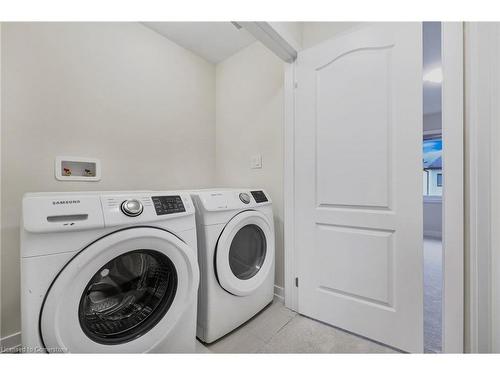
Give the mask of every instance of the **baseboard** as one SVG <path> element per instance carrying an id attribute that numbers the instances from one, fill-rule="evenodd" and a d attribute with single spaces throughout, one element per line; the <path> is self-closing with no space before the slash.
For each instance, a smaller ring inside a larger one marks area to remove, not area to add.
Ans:
<path id="1" fill-rule="evenodd" d="M 284 288 L 276 285 L 274 285 L 274 294 L 276 298 L 283 302 L 284 302 L 284 296 L 285 296 L 284 292 Z"/>
<path id="2" fill-rule="evenodd" d="M 13 351 L 21 345 L 21 332 L 18 332 L 5 337 L 0 338 L 0 352 L 4 353 L 7 352 Z"/>
<path id="3" fill-rule="evenodd" d="M 424 230 L 423 235 L 425 236 L 423 237 L 428 237 L 438 239 L 442 239 L 442 235 L 441 231 Z"/>

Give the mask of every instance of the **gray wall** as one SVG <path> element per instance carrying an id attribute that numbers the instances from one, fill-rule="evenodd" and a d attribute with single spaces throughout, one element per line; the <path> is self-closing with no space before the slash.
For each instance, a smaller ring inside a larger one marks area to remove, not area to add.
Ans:
<path id="1" fill-rule="evenodd" d="M 442 127 L 442 114 L 441 112 L 438 112 L 434 113 L 424 114 L 423 119 L 424 132 L 425 131 L 441 131 Z"/>
<path id="2" fill-rule="evenodd" d="M 433 200 L 426 201 L 424 197 L 423 212 L 423 232 L 426 237 L 442 238 L 442 200 Z"/>
<path id="3" fill-rule="evenodd" d="M 19 283 L 19 228 L 21 197 L 26 191 L 173 189 L 210 186 L 214 184 L 215 168 L 215 66 L 137 23 L 4 23 L 1 37 L 2 123 L 1 136 L 2 160 L 2 231 L 1 236 L 2 338 L 20 330 Z M 102 181 L 95 183 L 55 181 L 53 160 L 59 155 L 98 157 L 102 162 Z"/>

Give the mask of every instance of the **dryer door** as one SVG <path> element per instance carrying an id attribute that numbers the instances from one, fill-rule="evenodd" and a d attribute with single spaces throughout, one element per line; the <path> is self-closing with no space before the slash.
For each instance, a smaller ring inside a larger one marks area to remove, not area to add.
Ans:
<path id="1" fill-rule="evenodd" d="M 238 296 L 245 296 L 250 294 L 260 287 L 273 268 L 275 255 L 273 226 L 263 214 L 257 211 L 244 211 L 231 219 L 222 232 L 217 244 L 216 257 L 216 270 L 219 283 L 226 291 Z"/>
<path id="2" fill-rule="evenodd" d="M 51 286 L 42 307 L 40 322 L 40 331 L 47 351 L 90 352 L 148 352 L 163 342 L 196 296 L 199 276 L 195 252 L 177 237 L 166 231 L 154 228 L 131 228 L 112 233 L 91 244 L 71 260 L 60 273 Z"/>

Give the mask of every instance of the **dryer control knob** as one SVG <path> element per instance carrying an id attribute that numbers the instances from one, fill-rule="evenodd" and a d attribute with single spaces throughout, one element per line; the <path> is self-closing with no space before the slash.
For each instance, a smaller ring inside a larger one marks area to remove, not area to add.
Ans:
<path id="1" fill-rule="evenodd" d="M 139 216 L 143 211 L 143 206 L 141 202 L 135 199 L 130 199 L 132 200 L 125 200 L 121 205 L 121 209 L 124 214 L 131 217 Z"/>
<path id="2" fill-rule="evenodd" d="M 250 203 L 250 196 L 246 193 L 240 193 L 239 196 L 240 199 L 243 203 L 248 204 Z"/>

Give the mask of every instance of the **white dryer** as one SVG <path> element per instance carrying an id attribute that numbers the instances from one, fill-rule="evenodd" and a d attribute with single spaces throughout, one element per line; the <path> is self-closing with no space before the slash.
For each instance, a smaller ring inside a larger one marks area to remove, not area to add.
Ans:
<path id="1" fill-rule="evenodd" d="M 199 283 L 199 273 L 196 254 L 196 234 L 194 208 L 189 194 L 173 192 L 90 192 L 84 193 L 44 193 L 26 194 L 23 199 L 23 219 L 21 231 L 21 280 L 22 338 L 23 350 L 27 352 L 84 352 L 99 353 L 194 352 L 195 346 L 197 291 Z"/>
<path id="2" fill-rule="evenodd" d="M 251 318 L 273 300 L 274 288 L 275 238 L 273 220 L 272 204 L 268 194 L 262 190 L 241 189 L 237 190 L 197 191 L 191 193 L 196 207 L 198 246 L 198 259 L 200 267 L 200 284 L 198 304 L 198 317 L 197 336 L 203 342 L 210 343 L 230 332 Z"/>

